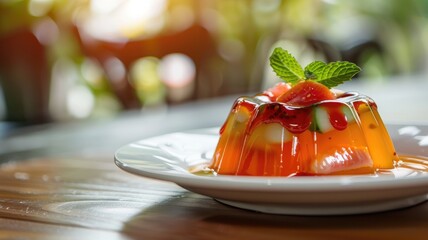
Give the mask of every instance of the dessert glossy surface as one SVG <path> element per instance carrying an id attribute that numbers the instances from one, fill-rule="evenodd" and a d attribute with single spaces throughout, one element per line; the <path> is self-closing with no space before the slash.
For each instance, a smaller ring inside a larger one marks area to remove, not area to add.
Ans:
<path id="1" fill-rule="evenodd" d="M 226 121 L 220 131 L 221 135 L 213 157 L 211 167 L 217 174 L 236 175 L 263 176 L 329 175 L 374 173 L 379 169 L 392 169 L 398 158 L 391 140 L 379 115 L 374 101 L 366 96 L 355 93 L 345 93 L 333 100 L 324 100 L 308 106 L 296 106 L 280 102 L 272 102 L 266 94 L 253 97 L 243 97 L 236 100 Z"/>

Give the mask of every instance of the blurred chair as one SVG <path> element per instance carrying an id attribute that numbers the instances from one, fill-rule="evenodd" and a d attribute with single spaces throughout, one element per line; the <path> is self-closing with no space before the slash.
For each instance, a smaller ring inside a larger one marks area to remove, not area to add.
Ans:
<path id="1" fill-rule="evenodd" d="M 110 42 L 92 38 L 81 31 L 77 30 L 77 35 L 84 54 L 99 61 L 110 81 L 113 90 L 123 106 L 127 109 L 137 108 L 141 107 L 141 103 L 136 95 L 135 90 L 128 79 L 131 66 L 139 59 L 146 57 L 155 57 L 160 59 L 169 54 L 179 53 L 188 56 L 193 60 L 196 67 L 196 85 L 193 93 L 191 99 L 195 99 L 198 91 L 202 88 L 210 89 L 210 86 L 215 80 L 212 73 L 213 69 L 210 69 L 210 61 L 218 57 L 216 50 L 216 45 L 210 33 L 204 27 L 197 25 L 193 25 L 188 28 L 178 32 L 157 35 L 153 37 L 133 40 L 128 41 L 124 43 L 118 42 Z M 120 79 L 118 79 L 116 73 L 110 69 L 112 66 L 108 64 L 111 59 L 117 59 L 124 66 L 126 71 L 124 75 L 119 75 Z"/>
<path id="2" fill-rule="evenodd" d="M 48 122 L 50 120 L 49 107 L 49 94 L 50 90 L 49 86 L 50 78 L 49 70 L 45 48 L 34 35 L 30 29 L 24 28 L 19 28 L 12 32 L 0 36 L 0 82 L 5 100 L 5 120 L 13 122 L 23 122 L 32 124 Z"/>

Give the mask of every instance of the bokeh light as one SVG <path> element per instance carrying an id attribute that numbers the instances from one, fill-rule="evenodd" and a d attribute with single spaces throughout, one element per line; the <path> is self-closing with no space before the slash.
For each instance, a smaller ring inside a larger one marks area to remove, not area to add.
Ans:
<path id="1" fill-rule="evenodd" d="M 267 60 L 271 50 L 277 46 L 288 49 L 303 65 L 315 59 L 328 61 L 345 60 L 354 62 L 363 68 L 356 81 L 381 83 L 393 75 L 427 74 L 428 57 L 428 2 L 423 0 L 367 0 L 355 1 L 315 0 L 311 1 L 287 0 L 200 1 L 196 0 L 80 0 L 73 1 L 52 0 L 16 0 L 0 2 L 0 87 L 3 93 L 0 97 L 1 120 L 35 123 L 91 118 L 102 118 L 114 116 L 124 111 L 174 104 L 201 99 L 233 94 L 254 92 L 269 87 L 278 80 L 270 69 Z"/>
<path id="2" fill-rule="evenodd" d="M 134 63 L 131 69 L 130 79 L 136 90 L 138 95 L 139 99 L 147 105 L 156 105 L 164 103 L 164 99 L 165 91 L 157 71 L 159 64 L 159 59 L 152 57 L 146 57 L 138 60 Z"/>

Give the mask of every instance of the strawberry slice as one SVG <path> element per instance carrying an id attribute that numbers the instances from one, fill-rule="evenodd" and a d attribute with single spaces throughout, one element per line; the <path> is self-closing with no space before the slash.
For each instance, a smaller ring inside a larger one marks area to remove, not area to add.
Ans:
<path id="1" fill-rule="evenodd" d="M 263 95 L 268 97 L 270 101 L 274 102 L 277 98 L 285 93 L 292 88 L 291 87 L 289 84 L 288 84 L 284 82 L 279 82 L 274 86 L 264 91 L 262 94 Z"/>
<path id="2" fill-rule="evenodd" d="M 276 101 L 286 103 L 290 105 L 297 106 L 308 106 L 323 100 L 331 100 L 336 98 L 334 93 L 327 87 L 319 83 L 312 81 L 308 80 L 306 81 L 302 81 L 298 83 L 289 90 L 277 98 Z"/>

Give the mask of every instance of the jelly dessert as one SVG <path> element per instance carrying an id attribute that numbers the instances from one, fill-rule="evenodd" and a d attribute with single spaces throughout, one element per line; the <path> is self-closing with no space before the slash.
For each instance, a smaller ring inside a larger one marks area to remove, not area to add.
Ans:
<path id="1" fill-rule="evenodd" d="M 218 174 L 258 176 L 286 176 L 360 174 L 374 173 L 380 169 L 393 169 L 398 159 L 394 147 L 377 109 L 375 102 L 369 97 L 353 92 L 342 92 L 333 88 L 344 81 L 349 80 L 360 71 L 359 67 L 349 62 L 336 62 L 328 64 L 317 61 L 302 69 L 295 59 L 285 50 L 277 47 L 270 58 L 271 64 L 276 74 L 288 82 L 283 82 L 253 97 L 241 97 L 236 100 L 226 121 L 220 130 L 220 137 L 210 168 Z"/>

